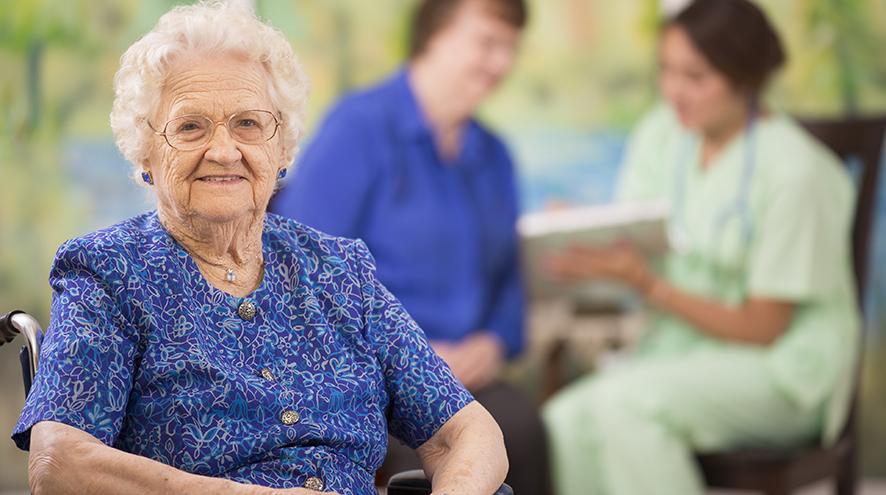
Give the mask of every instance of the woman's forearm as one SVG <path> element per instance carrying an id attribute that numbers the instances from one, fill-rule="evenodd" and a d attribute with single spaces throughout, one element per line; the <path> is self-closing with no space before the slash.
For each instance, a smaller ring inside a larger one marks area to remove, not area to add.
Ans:
<path id="1" fill-rule="evenodd" d="M 173 493 L 190 494 L 231 494 L 254 495 L 270 493 L 268 488 L 239 484 L 229 480 L 196 475 L 182 471 L 147 458 L 123 452 L 105 445 L 92 436 L 73 427 L 53 422 L 40 422 L 31 429 L 31 453 L 29 459 L 29 475 L 31 490 L 34 495 L 51 494 L 105 495 L 110 494 L 155 494 L 160 495 Z"/>
<path id="2" fill-rule="evenodd" d="M 769 345 L 783 333 L 790 323 L 794 309 L 794 304 L 789 302 L 759 298 L 750 298 L 741 306 L 733 307 L 680 290 L 662 279 L 655 279 L 650 285 L 646 295 L 650 303 L 686 321 L 707 334 L 717 338 L 755 345 Z"/>
<path id="3" fill-rule="evenodd" d="M 417 450 L 422 459 L 427 476 L 432 480 L 433 495 L 489 495 L 495 492 L 503 482 L 508 470 L 508 463 L 501 430 L 488 412 L 478 402 L 472 402 L 454 416 L 427 442 Z"/>

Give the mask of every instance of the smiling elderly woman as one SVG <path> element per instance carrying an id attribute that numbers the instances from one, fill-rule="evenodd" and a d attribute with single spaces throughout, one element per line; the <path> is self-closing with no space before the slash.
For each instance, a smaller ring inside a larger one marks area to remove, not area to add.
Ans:
<path id="1" fill-rule="evenodd" d="M 13 437 L 19 447 L 30 450 L 30 476 L 33 493 L 309 493 L 374 494 L 373 475 L 385 456 L 387 431 L 418 448 L 436 492 L 490 494 L 502 482 L 508 465 L 499 428 L 432 351 L 420 329 L 376 278 L 373 261 L 363 242 L 332 237 L 264 211 L 278 180 L 294 157 L 306 99 L 306 79 L 284 37 L 241 8 L 224 4 L 204 4 L 174 9 L 126 52 L 115 80 L 116 96 L 111 121 L 120 149 L 157 196 L 157 210 L 68 242 L 59 249 L 49 278 L 54 291 L 51 320 L 35 382 Z"/>

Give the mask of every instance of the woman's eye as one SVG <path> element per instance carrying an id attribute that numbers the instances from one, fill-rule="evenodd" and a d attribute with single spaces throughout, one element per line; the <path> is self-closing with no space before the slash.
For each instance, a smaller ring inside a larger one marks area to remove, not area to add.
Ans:
<path id="1" fill-rule="evenodd" d="M 195 131 L 200 130 L 201 126 L 196 122 L 185 122 L 178 127 L 177 132 L 191 132 Z"/>
<path id="2" fill-rule="evenodd" d="M 242 119 L 237 121 L 236 126 L 241 128 L 246 127 L 246 128 L 251 127 L 255 127 L 259 125 L 258 122 L 252 119 Z"/>

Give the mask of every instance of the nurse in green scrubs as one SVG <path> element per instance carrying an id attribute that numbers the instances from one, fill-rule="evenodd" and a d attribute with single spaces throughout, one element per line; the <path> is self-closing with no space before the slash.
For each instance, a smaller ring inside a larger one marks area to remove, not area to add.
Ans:
<path id="1" fill-rule="evenodd" d="M 640 124 L 630 143 L 619 193 L 622 200 L 668 199 L 673 207 L 668 226 L 673 249 L 661 266 L 653 268 L 629 245 L 605 249 L 577 246 L 546 261 L 549 272 L 566 280 L 613 279 L 633 287 L 647 301 L 652 313 L 642 340 L 627 362 L 569 386 L 547 404 L 543 415 L 551 436 L 556 490 L 562 495 L 704 494 L 703 481 L 694 460 L 694 453 L 741 447 L 782 447 L 808 442 L 832 443 L 846 419 L 860 322 L 851 269 L 850 231 L 854 204 L 853 186 L 839 161 L 788 117 L 764 105 L 759 98 L 770 76 L 785 62 L 779 39 L 760 10 L 747 0 L 699 0 L 664 25 L 660 43 L 660 88 L 664 102 Z"/>

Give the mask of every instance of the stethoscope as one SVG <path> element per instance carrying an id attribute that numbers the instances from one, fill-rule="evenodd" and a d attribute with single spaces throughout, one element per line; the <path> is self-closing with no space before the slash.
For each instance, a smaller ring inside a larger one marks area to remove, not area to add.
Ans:
<path id="1" fill-rule="evenodd" d="M 737 216 L 741 224 L 742 254 L 746 252 L 752 236 L 752 225 L 750 211 L 750 192 L 752 179 L 756 168 L 756 107 L 752 104 L 750 115 L 745 126 L 745 138 L 743 150 L 743 164 L 737 194 L 734 200 L 725 206 L 713 217 L 713 255 L 717 256 L 720 252 L 717 248 L 721 247 L 723 232 L 731 219 Z M 673 213 L 668 226 L 667 235 L 672 250 L 680 255 L 692 252 L 693 242 L 686 226 L 685 211 L 686 182 L 691 161 L 690 157 L 693 147 L 693 139 L 689 136 L 685 137 L 682 152 L 678 155 L 674 177 Z"/>

